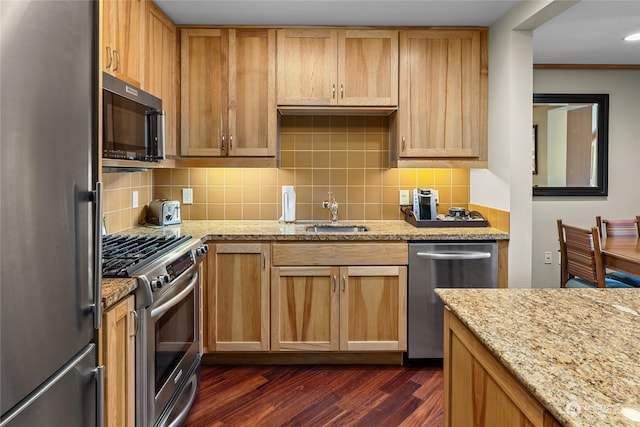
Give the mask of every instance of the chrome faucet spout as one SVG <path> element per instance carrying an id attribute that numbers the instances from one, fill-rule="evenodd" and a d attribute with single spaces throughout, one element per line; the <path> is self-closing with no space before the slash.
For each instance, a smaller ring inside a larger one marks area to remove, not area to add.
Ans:
<path id="1" fill-rule="evenodd" d="M 326 200 L 322 202 L 322 207 L 327 209 L 330 211 L 331 215 L 331 223 L 333 224 L 337 224 L 338 220 L 338 204 L 334 197 L 333 197 L 332 193 L 328 193 L 330 194 L 330 200 Z"/>

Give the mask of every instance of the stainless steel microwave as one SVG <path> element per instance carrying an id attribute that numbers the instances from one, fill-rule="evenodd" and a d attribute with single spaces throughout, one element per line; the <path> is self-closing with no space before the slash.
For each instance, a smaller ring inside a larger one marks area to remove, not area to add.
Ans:
<path id="1" fill-rule="evenodd" d="M 164 112 L 162 108 L 162 100 L 144 91 L 106 73 L 103 73 L 103 158 L 158 162 L 164 158 L 165 149 L 164 126 Z"/>

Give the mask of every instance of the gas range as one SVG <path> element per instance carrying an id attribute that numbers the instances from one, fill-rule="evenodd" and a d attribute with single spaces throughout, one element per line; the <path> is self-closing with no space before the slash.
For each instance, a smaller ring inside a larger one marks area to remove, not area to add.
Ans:
<path id="1" fill-rule="evenodd" d="M 179 237 L 173 236 L 147 236 L 125 235 L 109 235 L 103 237 L 102 264 L 102 275 L 109 278 L 120 277 L 135 277 L 136 273 L 152 262 L 156 258 L 178 246 L 192 239 L 191 235 Z"/>
<path id="2" fill-rule="evenodd" d="M 205 254 L 208 248 L 201 241 L 190 236 L 157 236 L 135 235 L 109 235 L 103 236 L 102 255 L 102 276 L 106 278 L 128 278 L 135 277 L 138 281 L 138 288 L 136 292 L 136 308 L 150 305 L 153 300 L 159 298 L 163 288 L 168 288 L 183 273 L 197 262 L 196 258 Z"/>
<path id="3" fill-rule="evenodd" d="M 208 248 L 198 239 L 187 236 L 153 236 L 109 235 L 103 237 L 103 250 L 102 265 L 103 277 L 136 278 L 138 286 L 134 292 L 136 312 L 136 426 L 150 426 L 180 425 L 195 398 L 199 384 L 201 307 L 201 270 L 200 265 Z"/>

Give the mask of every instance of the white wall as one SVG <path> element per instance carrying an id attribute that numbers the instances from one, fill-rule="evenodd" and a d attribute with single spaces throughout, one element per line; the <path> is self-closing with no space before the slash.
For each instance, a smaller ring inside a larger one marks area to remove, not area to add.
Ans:
<path id="1" fill-rule="evenodd" d="M 488 170 L 471 170 L 471 187 L 470 202 L 510 211 L 510 230 L 508 283 L 511 288 L 527 288 L 531 286 L 532 268 L 532 189 L 531 156 L 533 49 L 533 30 L 565 10 L 576 2 L 543 0 L 532 2 L 521 2 L 489 29 L 489 95 Z"/>
<path id="2" fill-rule="evenodd" d="M 609 128 L 608 197 L 536 197 L 533 201 L 532 287 L 559 287 L 558 242 L 556 219 L 561 218 L 566 223 L 583 227 L 595 226 L 595 215 L 613 218 L 634 217 L 640 214 L 640 70 L 533 70 L 533 88 L 535 93 L 609 93 Z M 544 265 L 544 251 L 553 251 L 554 262 L 550 265 Z"/>

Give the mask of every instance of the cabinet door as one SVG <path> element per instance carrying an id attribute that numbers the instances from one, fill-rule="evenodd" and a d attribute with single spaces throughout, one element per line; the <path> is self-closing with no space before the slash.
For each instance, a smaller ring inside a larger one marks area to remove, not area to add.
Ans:
<path id="1" fill-rule="evenodd" d="M 396 106 L 398 101 L 398 31 L 388 30 L 345 30 L 338 33 L 338 104 L 348 106 Z"/>
<path id="2" fill-rule="evenodd" d="M 175 25 L 171 21 L 152 1 L 149 5 L 147 19 L 147 62 L 145 78 L 145 89 L 149 92 L 162 99 L 165 116 L 165 155 L 172 157 L 177 156 L 176 133 L 176 120 L 177 116 L 176 105 L 175 65 L 176 31 Z"/>
<path id="3" fill-rule="evenodd" d="M 277 31 L 277 79 L 278 83 L 277 96 L 277 104 L 282 105 L 318 105 L 322 106 L 337 105 L 337 30 L 329 29 L 282 29 Z"/>
<path id="4" fill-rule="evenodd" d="M 340 350 L 357 351 L 399 351 L 406 350 L 406 297 L 407 269 L 403 266 L 372 266 L 368 267 L 341 267 L 340 272 Z"/>
<path id="5" fill-rule="evenodd" d="M 102 5 L 102 58 L 104 70 L 113 75 L 138 87 L 142 87 L 143 79 L 142 69 L 144 58 L 144 44 L 146 12 L 146 0 L 103 0 Z"/>
<path id="6" fill-rule="evenodd" d="M 146 0 L 118 0 L 118 21 L 117 52 L 118 68 L 116 71 L 116 76 L 124 80 L 128 80 L 139 87 L 143 87 L 143 65 L 145 57 L 144 52 L 145 23 L 146 19 Z"/>
<path id="7" fill-rule="evenodd" d="M 271 297 L 271 351 L 291 350 L 298 351 L 339 351 L 338 333 L 339 311 L 339 304 L 337 284 L 339 269 L 335 267 L 273 267 L 272 272 Z"/>
<path id="8" fill-rule="evenodd" d="M 481 154 L 481 147 L 486 144 L 486 84 L 487 74 L 486 51 L 486 34 L 478 30 L 412 30 L 400 32 L 400 103 L 398 111 L 399 129 L 398 140 L 399 157 L 448 158 L 478 158 Z"/>
<path id="9" fill-rule="evenodd" d="M 117 44 L 118 26 L 118 9 L 116 0 L 104 0 L 100 2 L 101 8 L 101 52 L 102 70 L 110 74 L 115 75 L 114 69 L 117 68 L 115 48 L 116 49 Z"/>
<path id="10" fill-rule="evenodd" d="M 118 303 L 104 313 L 104 320 L 101 331 L 102 353 L 102 363 L 105 367 L 105 404 L 104 421 L 105 426 L 114 427 L 134 426 L 135 415 L 135 330 L 133 318 L 134 312 L 134 296 L 129 296 Z"/>
<path id="11" fill-rule="evenodd" d="M 495 427 L 524 426 L 530 427 L 535 426 L 543 427 L 560 426 L 557 422 L 528 391 L 489 351 L 459 319 L 448 310 L 444 310 L 444 350 L 445 412 L 444 417 L 445 425 L 456 426 L 478 425 Z"/>
<path id="12" fill-rule="evenodd" d="M 274 29 L 230 29 L 229 34 L 229 127 L 228 131 L 229 147 L 228 156 L 275 156 L 277 139 L 277 112 L 275 98 L 275 74 L 276 42 Z"/>
<path id="13" fill-rule="evenodd" d="M 181 155 L 186 156 L 223 156 L 226 151 L 226 125 L 228 121 L 227 105 L 228 95 L 227 85 L 228 79 L 228 31 L 220 29 L 182 29 L 181 34 Z"/>
<path id="14" fill-rule="evenodd" d="M 208 254 L 208 267 L 209 275 L 207 297 L 207 342 L 209 351 L 263 351 L 269 349 L 269 269 L 270 245 L 259 243 L 219 243 Z"/>

